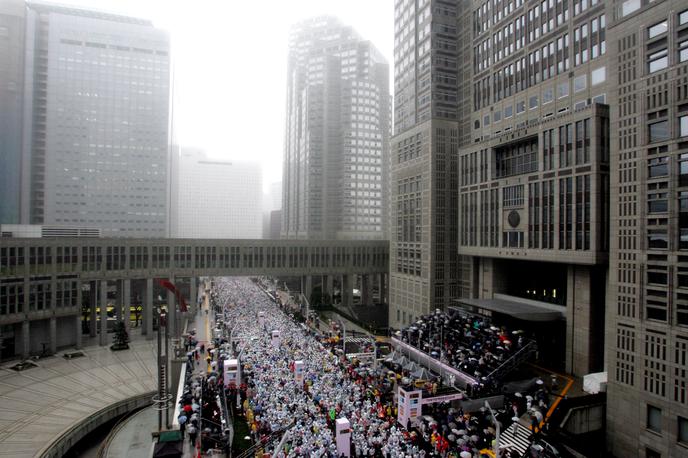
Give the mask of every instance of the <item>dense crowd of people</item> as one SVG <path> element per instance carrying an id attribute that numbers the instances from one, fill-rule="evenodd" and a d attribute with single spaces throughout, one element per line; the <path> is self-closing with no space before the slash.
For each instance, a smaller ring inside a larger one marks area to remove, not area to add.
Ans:
<path id="1" fill-rule="evenodd" d="M 400 339 L 446 364 L 474 378 L 477 386 L 471 387 L 481 393 L 493 391 L 498 387 L 499 381 L 490 376 L 497 368 L 526 344 L 526 338 L 521 330 L 510 331 L 505 328 L 492 325 L 487 319 L 472 315 L 458 313 L 448 314 L 438 310 L 431 314 L 422 316 L 417 321 L 399 332 Z"/>
<path id="2" fill-rule="evenodd" d="M 259 286 L 247 279 L 220 279 L 215 281 L 216 303 L 223 306 L 216 327 L 224 331 L 220 339 L 216 334 L 212 348 L 205 348 L 191 336 L 188 342 L 188 364 L 196 373 L 187 378 L 181 414 L 190 408 L 185 423 L 195 431 L 200 416 L 204 449 L 227 440 L 219 425 L 222 415 L 219 394 L 223 394 L 231 410 L 247 421 L 252 442 L 265 445 L 263 451 L 273 457 L 339 457 L 335 437 L 335 421 L 340 418 L 347 418 L 351 426 L 351 456 L 404 457 L 479 457 L 480 451 L 494 447 L 495 431 L 492 418 L 485 410 L 471 413 L 453 408 L 446 402 L 425 407 L 422 417 L 405 425 L 397 424 L 396 385 L 413 383 L 413 376 L 405 370 L 394 373 L 384 366 L 374 367 L 348 361 L 329 334 L 322 334 L 297 322 L 280 308 Z M 470 364 L 464 357 L 484 357 L 476 368 L 487 371 L 521 343 L 504 343 L 504 331 L 491 329 L 478 320 L 469 322 L 437 313 L 423 319 L 416 327 L 418 331 L 406 329 L 402 338 L 415 346 L 445 352 L 450 362 Z M 534 396 L 522 399 L 513 395 L 498 417 L 503 427 L 511 425 L 511 418 L 544 401 Z M 228 357 L 239 357 L 242 377 L 240 386 L 222 383 L 222 362 Z M 432 334 L 437 332 L 440 320 L 444 320 L 444 331 L 451 325 L 463 330 L 466 323 L 471 327 L 455 339 L 447 337 L 443 346 Z M 441 387 L 442 380 L 426 381 L 422 387 L 428 396 Z M 287 434 L 279 451 L 275 451 L 276 442 L 265 443 L 275 432 Z M 298 380 L 295 373 L 295 361 L 303 361 L 303 378 Z M 207 368 L 207 373 L 199 378 L 198 367 Z M 519 456 L 504 450 L 502 457 Z M 279 337 L 274 340 L 272 331 L 278 331 Z M 505 349 L 499 357 L 498 345 Z M 463 357 L 463 348 L 471 348 Z"/>

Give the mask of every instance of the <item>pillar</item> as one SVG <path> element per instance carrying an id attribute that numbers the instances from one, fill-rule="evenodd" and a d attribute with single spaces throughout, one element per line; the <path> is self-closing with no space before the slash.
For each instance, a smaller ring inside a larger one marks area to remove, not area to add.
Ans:
<path id="1" fill-rule="evenodd" d="M 99 282 L 100 290 L 100 299 L 99 303 L 100 307 L 100 330 L 99 345 L 104 346 L 108 344 L 107 329 L 107 292 L 108 284 L 107 280 L 102 280 Z"/>
<path id="2" fill-rule="evenodd" d="M 112 303 L 113 307 L 113 313 L 112 317 L 113 317 L 115 322 L 116 322 L 122 319 L 122 285 L 121 280 L 114 280 L 115 292 L 115 298 Z"/>
<path id="3" fill-rule="evenodd" d="M 122 282 L 122 297 L 120 302 L 121 306 L 122 313 L 121 317 L 124 322 L 127 333 L 131 332 L 130 331 L 131 323 L 131 279 L 123 279 Z"/>
<path id="4" fill-rule="evenodd" d="M 153 279 L 149 277 L 146 281 L 145 294 L 145 298 L 143 306 L 142 327 L 142 334 L 146 335 L 147 340 L 153 339 Z"/>
<path id="5" fill-rule="evenodd" d="M 97 289 L 98 285 L 98 281 L 89 282 L 89 311 L 90 315 L 89 322 L 89 333 L 90 337 L 96 337 L 97 333 L 96 322 L 97 318 L 96 311 L 98 300 Z"/>
<path id="6" fill-rule="evenodd" d="M 380 303 L 384 304 L 385 303 L 387 302 L 386 297 L 386 276 L 384 273 L 380 273 L 379 276 L 379 297 Z"/>
<path id="7" fill-rule="evenodd" d="M 330 306 L 333 302 L 333 276 L 331 275 L 327 275 L 325 281 L 325 291 L 327 295 L 328 298 L 329 296 Z"/>
<path id="8" fill-rule="evenodd" d="M 361 275 L 361 305 L 372 305 L 371 296 L 371 283 L 370 278 L 368 274 Z"/>
<path id="9" fill-rule="evenodd" d="M 166 289 L 167 293 L 167 318 L 168 316 L 167 322 L 169 329 L 169 334 L 171 338 L 176 338 L 177 326 L 177 318 L 176 299 L 174 293 Z M 169 276 L 169 281 L 174 284 L 176 279 L 172 276 Z"/>
<path id="10" fill-rule="evenodd" d="M 51 315 L 49 319 L 49 347 L 48 347 L 50 354 L 55 354 L 57 350 L 57 319 L 55 315 L 56 310 L 57 290 L 57 279 L 55 275 L 51 275 L 50 292 L 51 290 L 50 299 L 50 311 Z M 57 258 L 53 257 L 53 261 Z"/>
<path id="11" fill-rule="evenodd" d="M 76 329 L 75 338 L 75 348 L 77 349 L 81 349 L 82 345 L 82 319 L 81 315 L 76 315 L 75 318 L 75 325 Z"/>
<path id="12" fill-rule="evenodd" d="M 567 277 L 566 326 L 567 330 L 566 357 L 566 371 L 577 376 L 582 376 L 591 372 L 593 360 L 592 352 L 594 348 L 591 318 L 591 282 L 590 269 L 586 266 L 569 265 Z"/>
<path id="13" fill-rule="evenodd" d="M 49 348 L 50 354 L 55 354 L 57 351 L 57 319 L 55 316 L 51 316 L 49 320 Z"/>
<path id="14" fill-rule="evenodd" d="M 342 286 L 341 290 L 342 306 L 345 307 L 349 307 L 353 304 L 352 295 L 352 283 L 351 285 L 352 275 L 350 274 L 343 274 L 342 277 Z"/>
<path id="15" fill-rule="evenodd" d="M 77 280 L 77 305 L 78 309 L 75 321 L 75 349 L 81 349 L 82 333 L 82 311 L 83 305 L 82 288 L 82 284 L 81 280 Z"/>
<path id="16" fill-rule="evenodd" d="M 194 314 L 196 312 L 198 304 L 197 280 L 195 277 L 190 277 L 189 281 L 190 287 L 189 285 L 190 290 L 189 311 L 190 314 Z"/>
<path id="17" fill-rule="evenodd" d="M 303 287 L 302 292 L 303 294 L 306 298 L 309 303 L 310 303 L 312 293 L 313 289 L 312 284 L 312 276 L 308 275 L 302 277 L 302 281 Z"/>
<path id="18" fill-rule="evenodd" d="M 25 319 L 22 323 L 22 357 L 25 359 L 30 356 L 30 323 L 28 319 Z"/>

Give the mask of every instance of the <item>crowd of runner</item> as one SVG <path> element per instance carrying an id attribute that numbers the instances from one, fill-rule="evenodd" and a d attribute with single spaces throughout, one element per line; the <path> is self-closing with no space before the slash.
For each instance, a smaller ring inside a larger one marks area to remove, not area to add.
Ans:
<path id="1" fill-rule="evenodd" d="M 280 308 L 259 286 L 247 279 L 216 279 L 215 286 L 216 303 L 221 305 L 217 327 L 224 330 L 224 338 L 215 338 L 214 348 L 204 348 L 191 338 L 189 342 L 188 364 L 190 368 L 207 367 L 208 374 L 200 379 L 196 376 L 187 378 L 182 411 L 190 408 L 186 422 L 196 429 L 199 415 L 202 420 L 204 450 L 228 439 L 220 427 L 221 415 L 218 392 L 223 389 L 230 409 L 247 421 L 253 443 L 263 443 L 276 432 L 287 434 L 278 452 L 273 441 L 262 450 L 274 457 L 338 457 L 335 435 L 335 421 L 340 418 L 347 418 L 351 426 L 351 456 L 402 457 L 480 457 L 480 451 L 494 447 L 495 433 L 492 417 L 483 410 L 471 413 L 449 407 L 450 403 L 439 403 L 425 408 L 424 415 L 415 422 L 404 425 L 397 424 L 396 385 L 411 378 L 409 373 L 392 374 L 384 367 L 365 366 L 348 360 L 330 339 L 297 322 Z M 470 323 L 471 331 L 463 335 L 473 337 L 481 345 L 471 347 L 477 356 L 479 348 L 495 350 L 501 331 L 491 337 L 479 321 Z M 223 383 L 222 360 L 238 356 L 241 362 L 242 381 L 240 386 Z M 520 412 L 522 406 L 514 404 L 514 413 L 507 407 L 498 416 L 504 427 L 511 424 L 509 417 Z M 424 329 L 431 335 L 440 319 L 454 319 L 435 313 L 424 322 L 433 324 Z M 426 342 L 407 330 L 404 338 L 417 346 Z M 295 361 L 303 361 L 303 379 L 298 381 L 294 374 Z M 445 346 L 445 351 L 459 359 L 460 347 Z M 430 391 L 437 389 L 437 381 L 425 387 Z M 502 457 L 519 456 L 504 450 Z M 278 341 L 273 340 L 272 331 L 279 331 Z M 236 343 L 233 349 L 227 343 L 227 337 Z M 431 350 L 439 341 L 430 340 Z"/>

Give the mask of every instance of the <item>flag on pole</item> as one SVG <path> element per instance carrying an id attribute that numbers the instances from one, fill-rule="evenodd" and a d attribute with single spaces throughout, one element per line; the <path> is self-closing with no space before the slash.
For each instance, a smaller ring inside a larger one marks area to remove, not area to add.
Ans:
<path id="1" fill-rule="evenodd" d="M 187 312 L 187 306 L 183 296 L 179 290 L 178 290 L 173 283 L 166 279 L 159 279 L 158 281 L 159 285 L 166 289 L 174 294 L 177 299 L 179 306 L 179 310 L 182 312 Z"/>

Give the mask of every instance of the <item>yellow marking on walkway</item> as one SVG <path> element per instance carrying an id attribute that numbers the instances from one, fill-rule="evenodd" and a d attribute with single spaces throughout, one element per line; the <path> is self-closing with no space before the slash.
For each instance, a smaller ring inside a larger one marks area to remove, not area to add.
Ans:
<path id="1" fill-rule="evenodd" d="M 565 386 L 550 407 L 541 422 L 539 423 L 538 428 L 541 431 L 545 423 L 550 417 L 556 409 L 558 405 L 565 396 L 571 387 L 574 381 L 574 379 L 566 375 L 562 374 L 543 368 L 531 363 L 530 365 L 542 371 L 557 375 L 558 376 L 568 381 Z M 532 424 L 527 427 L 532 430 Z"/>

